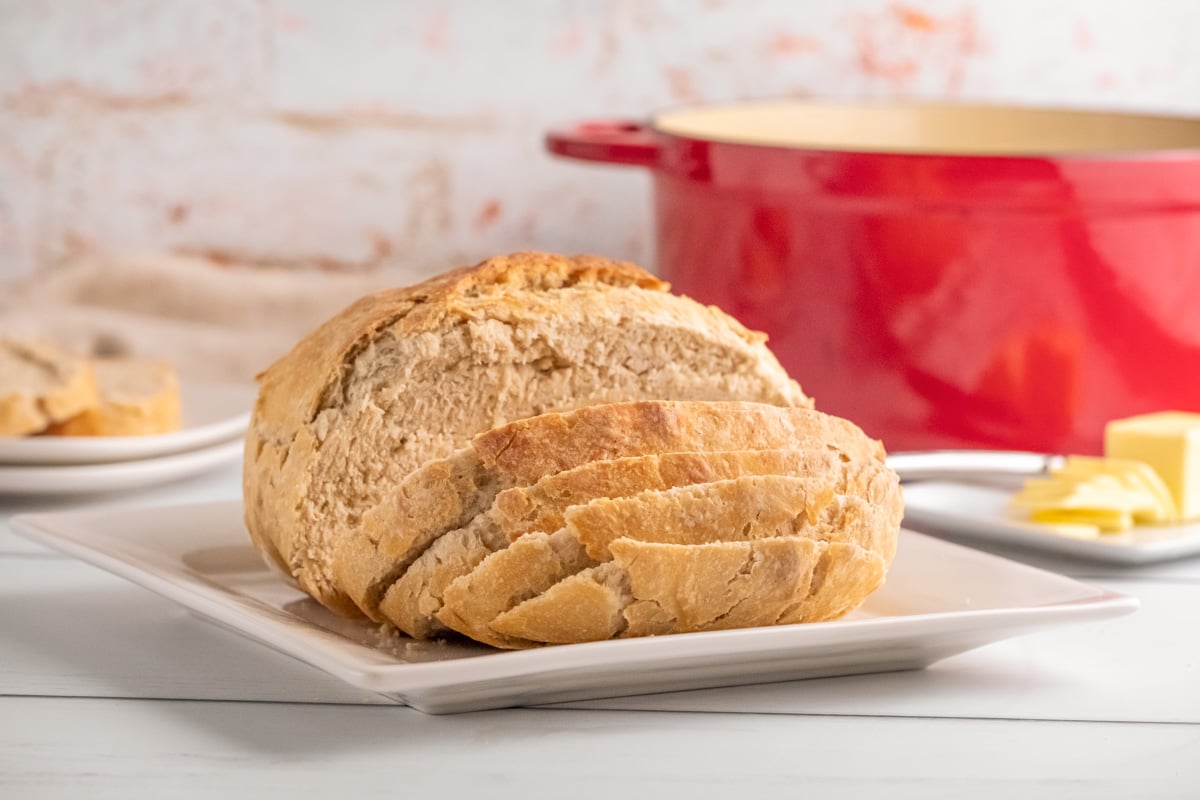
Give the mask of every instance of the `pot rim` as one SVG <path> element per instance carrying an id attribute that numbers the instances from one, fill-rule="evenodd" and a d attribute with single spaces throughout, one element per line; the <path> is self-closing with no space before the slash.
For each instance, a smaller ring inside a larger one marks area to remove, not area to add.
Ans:
<path id="1" fill-rule="evenodd" d="M 1038 105 L 930 100 L 915 98 L 887 99 L 822 97 L 802 98 L 774 97 L 716 103 L 693 103 L 667 107 L 653 113 L 643 126 L 656 136 L 670 139 L 783 152 L 906 158 L 1036 160 L 1110 162 L 1200 161 L 1200 116 L 1139 112 L 1094 108 L 1069 108 Z M 1098 147 L 1074 149 L 1048 147 L 1021 149 L 948 148 L 849 144 L 839 146 L 826 141 L 811 143 L 774 141 L 768 136 L 746 138 L 722 134 L 687 132 L 667 118 L 691 114 L 701 115 L 735 111 L 776 112 L 782 107 L 837 112 L 926 112 L 943 115 L 969 114 L 1022 119 L 1031 123 L 1107 124 L 1173 128 L 1176 135 L 1181 128 L 1194 135 L 1194 143 L 1136 147 Z"/>

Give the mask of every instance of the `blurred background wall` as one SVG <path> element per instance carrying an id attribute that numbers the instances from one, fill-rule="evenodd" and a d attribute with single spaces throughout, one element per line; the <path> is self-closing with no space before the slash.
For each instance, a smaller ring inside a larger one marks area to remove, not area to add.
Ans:
<path id="1" fill-rule="evenodd" d="M 10 328 L 33 324 L 11 307 L 40 297 L 74 306 L 238 323 L 264 310 L 204 271 L 255 268 L 241 284 L 275 296 L 274 314 L 298 307 L 299 325 L 368 284 L 398 283 L 502 251 L 525 248 L 597 252 L 652 264 L 649 179 L 637 171 L 554 160 L 542 152 L 541 137 L 550 126 L 591 116 L 644 116 L 659 108 L 688 103 L 768 96 L 929 97 L 1200 114 L 1200 3 L 1184 0 L 991 0 L 762 0 L 380 1 L 370 0 L 0 0 L 0 296 L 7 294 Z M 128 301 L 149 280 L 157 289 L 153 303 Z M 167 262 L 162 252 L 196 257 Z M 96 337 L 97 322 L 77 336 Z"/>

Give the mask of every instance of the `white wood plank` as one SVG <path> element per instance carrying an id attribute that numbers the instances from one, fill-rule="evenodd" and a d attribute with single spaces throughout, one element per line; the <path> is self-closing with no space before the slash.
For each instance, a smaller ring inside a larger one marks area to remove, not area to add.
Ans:
<path id="1" fill-rule="evenodd" d="M 903 798 L 1042 798 L 1094 800 L 1099 797 L 1194 798 L 1200 731 L 1198 726 L 726 715 L 607 713 L 520 709 L 433 718 L 402 708 L 26 698 L 0 698 L 0 796 L 30 798 L 212 797 L 365 796 L 365 792 L 443 797 L 736 797 L 809 795 Z"/>

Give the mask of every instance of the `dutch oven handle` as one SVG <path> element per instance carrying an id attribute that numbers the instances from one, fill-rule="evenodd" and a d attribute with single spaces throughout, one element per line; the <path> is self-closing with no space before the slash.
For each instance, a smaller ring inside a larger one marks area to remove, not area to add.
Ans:
<path id="1" fill-rule="evenodd" d="M 546 135 L 545 142 L 546 149 L 553 154 L 578 160 L 638 166 L 652 168 L 658 164 L 659 146 L 652 128 L 644 123 L 628 120 L 589 120 L 577 123 L 569 128 L 551 131 Z"/>

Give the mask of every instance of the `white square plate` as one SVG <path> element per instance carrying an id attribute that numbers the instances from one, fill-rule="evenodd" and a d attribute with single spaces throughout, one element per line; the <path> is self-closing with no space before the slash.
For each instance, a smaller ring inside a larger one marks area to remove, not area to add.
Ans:
<path id="1" fill-rule="evenodd" d="M 1078 539 L 1053 533 L 1038 526 L 1014 519 L 1008 510 L 1013 490 L 996 487 L 953 482 L 931 481 L 904 485 L 905 523 L 952 538 L 1009 545 L 1110 563 L 1133 565 L 1159 562 L 1200 555 L 1200 524 L 1169 526 L 1143 526 L 1118 534 L 1106 534 L 1096 539 Z"/>
<path id="2" fill-rule="evenodd" d="M 1136 609 L 1136 599 L 906 530 L 886 585 L 853 614 L 842 621 L 610 641 L 508 652 L 468 643 L 387 638 L 372 623 L 340 619 L 285 582 L 263 564 L 244 531 L 240 503 L 221 503 L 179 507 L 140 508 L 25 516 L 12 521 L 22 534 L 124 577 L 181 604 L 196 613 L 358 686 L 432 713 L 438 713 L 851 674 L 921 668 L 945 657 L 992 642 L 1049 626 L 1118 616 Z"/>

